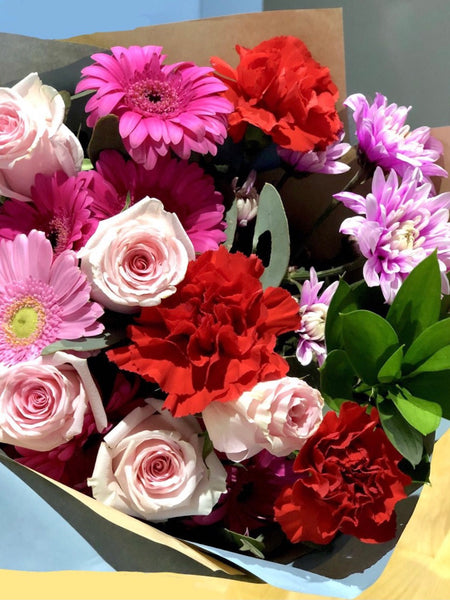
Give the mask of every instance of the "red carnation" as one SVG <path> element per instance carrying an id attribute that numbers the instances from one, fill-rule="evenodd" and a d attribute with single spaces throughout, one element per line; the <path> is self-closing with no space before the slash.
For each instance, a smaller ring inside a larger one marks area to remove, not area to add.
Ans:
<path id="1" fill-rule="evenodd" d="M 338 531 L 354 536 L 365 542 L 376 543 L 388 541 L 394 537 L 396 532 L 396 517 L 394 509 L 397 502 L 406 497 L 404 488 L 412 480 L 397 467 L 402 456 L 391 444 L 379 423 L 377 411 L 374 407 L 368 415 L 364 407 L 352 402 L 345 402 L 341 407 L 339 417 L 332 410 L 326 414 L 319 429 L 304 445 L 294 462 L 294 470 L 298 475 L 296 482 L 281 493 L 275 504 L 275 520 L 279 522 L 287 537 L 294 543 L 307 541 L 319 544 L 328 544 Z"/>
<path id="2" fill-rule="evenodd" d="M 256 256 L 248 257 L 241 253 L 230 254 L 223 245 L 217 251 L 208 251 L 189 263 L 185 278 L 174 294 L 155 307 L 145 308 L 128 329 L 128 335 L 132 342 L 129 346 L 108 350 L 108 357 L 122 369 L 135 372 L 148 381 L 156 382 L 167 395 L 164 405 L 176 417 L 201 412 L 211 401 L 233 401 L 258 382 L 282 377 L 288 372 L 288 362 L 274 351 L 277 335 L 298 329 L 300 320 L 298 304 L 287 291 L 281 288 L 263 289 L 259 280 L 264 266 Z"/>
<path id="3" fill-rule="evenodd" d="M 212 56 L 211 63 L 229 88 L 224 94 L 234 104 L 235 110 L 229 117 L 230 135 L 236 143 L 243 138 L 248 124 L 255 126 L 271 137 L 275 143 L 282 147 L 297 151 L 323 150 L 338 138 L 343 126 L 336 110 L 338 90 L 331 78 L 329 70 L 314 60 L 305 44 L 294 36 L 281 36 L 264 41 L 252 49 L 236 46 L 240 59 L 238 67 L 234 69 L 220 58 Z"/>

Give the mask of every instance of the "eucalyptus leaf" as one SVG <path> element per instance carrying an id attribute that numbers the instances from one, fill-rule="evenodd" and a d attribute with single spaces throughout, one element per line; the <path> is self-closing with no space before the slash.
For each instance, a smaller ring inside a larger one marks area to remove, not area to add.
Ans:
<path id="1" fill-rule="evenodd" d="M 237 203 L 235 199 L 229 208 L 226 212 L 226 221 L 227 225 L 226 230 L 226 240 L 224 244 L 229 251 L 233 245 L 237 227 L 237 216 L 238 218 Z"/>
<path id="2" fill-rule="evenodd" d="M 366 310 L 357 310 L 342 315 L 342 325 L 344 348 L 354 369 L 360 378 L 368 385 L 375 385 L 378 381 L 378 374 L 381 368 L 390 356 L 396 351 L 399 346 L 397 334 L 388 322 L 379 315 Z"/>
<path id="3" fill-rule="evenodd" d="M 414 339 L 439 319 L 441 298 L 441 277 L 436 252 L 433 253 L 416 266 L 401 285 L 387 314 L 386 318 L 396 331 L 400 340 L 407 348 L 412 344 Z"/>
<path id="4" fill-rule="evenodd" d="M 60 340 L 49 345 L 44 348 L 41 353 L 43 355 L 47 355 L 52 354 L 58 351 L 78 351 L 76 352 L 93 351 L 103 349 L 121 341 L 124 337 L 122 333 L 118 332 L 105 332 L 96 336 L 80 338 L 76 340 Z"/>
<path id="5" fill-rule="evenodd" d="M 441 420 L 442 412 L 441 406 L 437 403 L 414 396 L 406 389 L 399 388 L 398 393 L 388 395 L 400 413 L 408 423 L 422 434 L 427 435 L 435 431 L 438 427 Z"/>
<path id="6" fill-rule="evenodd" d="M 393 445 L 414 467 L 421 462 L 423 453 L 423 438 L 422 434 L 409 424 L 399 412 L 392 402 L 379 397 L 377 400 L 377 406 L 381 424 L 389 440 Z"/>
<path id="7" fill-rule="evenodd" d="M 431 325 L 422 332 L 413 342 L 405 354 L 403 362 L 403 369 L 406 373 L 410 372 L 419 366 L 423 362 L 432 356 L 435 352 L 448 345 L 450 341 L 450 318 L 446 318 Z"/>
<path id="8" fill-rule="evenodd" d="M 253 240 L 253 251 L 256 251 L 259 240 L 264 233 L 269 232 L 271 248 L 269 264 L 266 267 L 261 277 L 261 282 L 264 289 L 271 286 L 278 287 L 285 275 L 289 264 L 290 252 L 290 243 L 288 223 L 283 204 L 280 196 L 275 187 L 266 183 L 263 188 L 259 198 L 258 207 Z"/>

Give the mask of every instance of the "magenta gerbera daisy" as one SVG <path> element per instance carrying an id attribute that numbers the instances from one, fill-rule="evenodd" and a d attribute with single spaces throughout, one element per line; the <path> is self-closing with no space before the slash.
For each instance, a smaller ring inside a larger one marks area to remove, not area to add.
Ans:
<path id="1" fill-rule="evenodd" d="M 310 279 L 303 283 L 299 302 L 300 306 L 301 326 L 297 332 L 299 335 L 299 339 L 296 354 L 298 360 L 304 366 L 310 364 L 314 357 L 317 359 L 319 365 L 323 364 L 327 354 L 325 342 L 325 326 L 328 309 L 330 303 L 339 282 L 334 282 L 319 294 L 323 286 L 324 282 L 319 280 L 315 270 L 312 266 L 310 270 Z"/>
<path id="2" fill-rule="evenodd" d="M 89 301 L 90 287 L 78 266 L 76 254 L 68 249 L 55 258 L 50 241 L 45 236 L 43 232 L 32 230 L 28 235 L 20 234 L 12 240 L 0 240 L 0 364 L 8 366 L 26 360 L 36 358 L 46 346 L 58 340 L 77 338 L 99 334 L 103 329 L 103 325 L 97 320 L 103 313 L 101 306 Z"/>
<path id="3" fill-rule="evenodd" d="M 393 169 L 386 179 L 382 170 L 379 166 L 375 171 L 372 183 L 372 191 L 366 197 L 350 192 L 343 192 L 334 196 L 359 215 L 348 218 L 341 223 L 340 231 L 353 237 L 357 242 L 362 255 L 367 258 L 363 270 L 363 274 L 368 286 L 380 286 L 386 302 L 391 303 L 404 280 L 415 266 L 436 250 L 441 273 L 442 285 L 442 292 L 446 294 L 450 292 L 449 282 L 446 275 L 450 268 L 450 225 L 449 221 L 450 191 L 432 197 L 432 183 L 421 183 L 421 175 L 418 169 L 408 171 L 401 182 Z"/>
<path id="4" fill-rule="evenodd" d="M 167 65 L 162 64 L 167 56 L 161 54 L 162 47 L 156 46 L 132 46 L 127 48 L 117 46 L 110 49 L 113 55 L 100 53 L 91 56 L 95 63 L 82 70 L 82 79 L 76 87 L 76 92 L 91 90 L 97 91 L 87 103 L 86 110 L 89 114 L 87 121 L 88 126 L 94 126 L 99 118 L 108 114 L 116 114 L 119 118 L 119 131 L 126 149 L 135 161 L 149 169 L 153 168 L 159 155 L 164 155 L 170 150 L 183 159 L 189 158 L 191 152 L 216 154 L 218 145 L 222 144 L 227 134 L 227 116 L 233 109 L 231 103 L 219 94 L 228 88 L 217 78 L 211 75 L 213 69 L 209 67 L 200 67 L 190 62 L 183 62 Z"/>
<path id="5" fill-rule="evenodd" d="M 208 250 L 216 250 L 225 239 L 224 204 L 222 194 L 215 190 L 213 178 L 205 173 L 199 165 L 167 156 L 158 158 L 154 168 L 150 171 L 130 160 L 126 160 L 119 152 L 112 150 L 105 150 L 100 155 L 95 167 L 106 183 L 111 184 L 115 192 L 115 200 L 113 194 L 100 193 L 96 195 L 92 208 L 95 216 L 100 219 L 108 218 L 120 212 L 128 200 L 131 205 L 146 197 L 157 198 L 163 203 L 165 210 L 176 214 L 192 243 L 196 252 L 201 253 Z"/>
<path id="6" fill-rule="evenodd" d="M 14 239 L 18 233 L 28 233 L 33 229 L 43 231 L 52 244 L 55 254 L 59 254 L 68 249 L 79 250 L 96 229 L 98 220 L 93 217 L 90 210 L 92 196 L 88 184 L 90 174 L 69 177 L 61 171 L 50 175 L 37 174 L 31 192 L 31 201 L 26 203 L 15 199 L 7 199 L 0 208 L 0 237 L 6 239 Z"/>
<path id="7" fill-rule="evenodd" d="M 425 179 L 434 176 L 447 176 L 447 172 L 441 167 L 435 163 L 439 159 L 443 152 L 442 144 L 432 136 L 430 128 L 425 126 L 411 130 L 406 121 L 410 107 L 399 106 L 395 104 L 388 104 L 387 98 L 378 92 L 371 104 L 363 94 L 357 93 L 349 96 L 343 104 L 353 110 L 353 116 L 356 126 L 356 134 L 358 142 L 358 149 L 363 162 L 372 164 L 374 169 L 377 165 L 387 171 L 393 169 L 402 177 L 408 168 L 418 168 Z"/>

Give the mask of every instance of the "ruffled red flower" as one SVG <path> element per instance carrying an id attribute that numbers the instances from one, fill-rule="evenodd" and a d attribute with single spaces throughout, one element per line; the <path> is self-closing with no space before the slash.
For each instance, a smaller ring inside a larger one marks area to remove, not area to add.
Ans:
<path id="1" fill-rule="evenodd" d="M 341 407 L 339 417 L 332 410 L 326 414 L 319 429 L 304 445 L 294 462 L 294 470 L 298 475 L 297 481 L 281 493 L 275 504 L 275 517 L 292 543 L 311 542 L 318 544 L 327 544 L 334 538 L 338 531 L 354 536 L 365 542 L 374 543 L 384 542 L 394 538 L 396 531 L 396 517 L 394 509 L 397 502 L 406 497 L 405 486 L 411 483 L 411 478 L 400 470 L 398 465 L 403 456 L 391 445 L 379 422 L 377 409 L 373 408 L 369 415 L 364 407 L 352 402 L 345 402 Z"/>
<path id="2" fill-rule="evenodd" d="M 281 288 L 263 288 L 259 280 L 264 266 L 256 256 L 248 257 L 240 253 L 231 254 L 222 246 L 216 251 L 207 251 L 196 260 L 189 263 L 185 278 L 175 293 L 156 307 L 145 308 L 128 329 L 131 345 L 112 349 L 107 352 L 108 357 L 122 369 L 138 373 L 147 381 L 156 382 L 167 395 L 164 405 L 176 417 L 200 412 L 212 401 L 226 402 L 235 399 L 261 381 L 283 377 L 288 372 L 288 362 L 274 351 L 277 335 L 298 329 L 300 319 L 297 303 L 287 291 Z"/>
<path id="3" fill-rule="evenodd" d="M 305 152 L 313 150 L 323 150 L 338 138 L 343 126 L 336 110 L 338 90 L 331 78 L 329 70 L 314 60 L 305 44 L 294 36 L 280 36 L 265 41 L 251 49 L 237 45 L 236 49 L 241 61 L 235 70 L 219 57 L 211 57 L 211 64 L 229 88 L 225 95 L 234 105 L 235 111 L 229 116 L 230 134 L 234 141 L 239 141 L 243 138 L 248 124 L 255 126 L 271 137 L 275 143 L 282 147 L 296 151 Z"/>

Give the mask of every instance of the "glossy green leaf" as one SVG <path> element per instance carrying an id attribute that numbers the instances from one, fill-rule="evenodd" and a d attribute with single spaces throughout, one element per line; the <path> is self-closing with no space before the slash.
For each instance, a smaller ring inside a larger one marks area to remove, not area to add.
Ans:
<path id="1" fill-rule="evenodd" d="M 450 370 L 435 372 L 424 372 L 410 378 L 404 378 L 402 381 L 402 387 L 407 389 L 414 396 L 438 403 L 442 409 L 442 416 L 447 419 L 450 419 Z"/>
<path id="2" fill-rule="evenodd" d="M 388 383 L 392 381 L 401 377 L 401 371 L 403 356 L 403 346 L 400 346 L 386 361 L 380 369 L 378 373 L 378 380 L 383 383 Z"/>
<path id="3" fill-rule="evenodd" d="M 352 288 L 344 280 L 340 280 L 337 288 L 330 303 L 325 324 L 325 334 L 326 346 L 329 353 L 333 350 L 342 348 L 343 344 L 342 329 L 341 314 L 347 312 L 356 310 L 358 307 Z"/>
<path id="4" fill-rule="evenodd" d="M 328 405 L 334 410 L 338 410 L 344 399 L 353 400 L 353 383 L 356 378 L 355 372 L 351 364 L 345 351 L 338 349 L 330 352 L 320 370 L 320 389 L 323 396 Z"/>
<path id="5" fill-rule="evenodd" d="M 423 452 L 423 438 L 422 434 L 410 425 L 398 411 L 394 404 L 391 401 L 378 399 L 377 404 L 381 424 L 389 440 L 398 451 L 414 466 L 418 465 L 421 461 Z"/>
<path id="6" fill-rule="evenodd" d="M 253 249 L 256 250 L 260 237 L 266 232 L 270 233 L 271 250 L 269 263 L 260 279 L 264 289 L 271 286 L 276 287 L 279 285 L 286 273 L 288 267 L 290 255 L 290 240 L 288 223 L 283 204 L 280 196 L 275 187 L 266 183 L 263 188 L 260 195 L 258 205 L 258 211 L 256 219 L 253 241 Z"/>
<path id="7" fill-rule="evenodd" d="M 375 385 L 378 381 L 378 374 L 381 368 L 387 360 L 399 347 L 398 338 L 395 331 L 387 321 L 375 313 L 364 310 L 358 310 L 342 315 L 342 327 L 344 348 L 354 369 L 360 378 L 368 385 Z"/>
<path id="8" fill-rule="evenodd" d="M 450 369 L 450 344 L 438 350 L 431 356 L 417 367 L 418 368 L 408 375 L 412 377 L 420 373 L 429 372 L 438 372 L 448 370 Z"/>
<path id="9" fill-rule="evenodd" d="M 441 278 L 436 253 L 434 252 L 415 267 L 402 284 L 387 314 L 386 318 L 396 331 L 400 341 L 408 348 L 419 334 L 438 320 L 440 312 L 441 292 Z"/>
<path id="10" fill-rule="evenodd" d="M 422 434 L 427 435 L 435 431 L 440 424 L 442 413 L 442 409 L 440 405 L 434 402 L 422 399 L 412 395 L 407 389 L 399 388 L 397 394 L 390 394 L 389 397 L 395 405 L 398 410 L 408 423 Z"/>
<path id="11" fill-rule="evenodd" d="M 437 351 L 446 346 L 450 343 L 450 318 L 446 318 L 431 325 L 422 332 L 413 342 L 405 354 L 403 362 L 403 369 L 406 373 L 410 372 L 419 366 L 423 362 L 430 357 Z"/>

